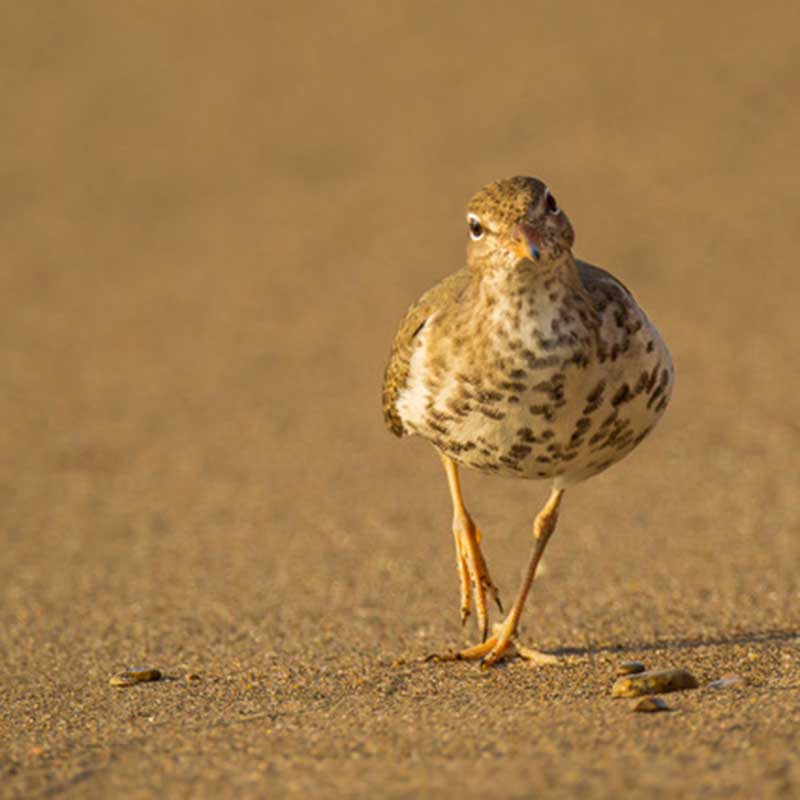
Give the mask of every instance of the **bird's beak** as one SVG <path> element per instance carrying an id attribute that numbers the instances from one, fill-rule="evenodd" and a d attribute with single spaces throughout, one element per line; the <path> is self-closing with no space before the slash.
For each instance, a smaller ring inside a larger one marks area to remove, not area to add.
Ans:
<path id="1" fill-rule="evenodd" d="M 519 258 L 538 261 L 541 254 L 541 240 L 539 234 L 529 223 L 521 222 L 514 227 L 513 234 L 513 241 L 512 248 Z"/>

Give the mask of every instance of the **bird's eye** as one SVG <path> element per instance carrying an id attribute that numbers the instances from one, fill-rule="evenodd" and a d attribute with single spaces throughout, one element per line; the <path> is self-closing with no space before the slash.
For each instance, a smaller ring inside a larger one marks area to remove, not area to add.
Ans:
<path id="1" fill-rule="evenodd" d="M 468 224 L 471 238 L 476 241 L 482 238 L 485 232 L 483 227 L 476 216 L 470 215 L 468 218 Z"/>
<path id="2" fill-rule="evenodd" d="M 545 202 L 548 212 L 554 215 L 558 214 L 560 211 L 560 209 L 555 198 L 548 189 L 546 191 Z"/>

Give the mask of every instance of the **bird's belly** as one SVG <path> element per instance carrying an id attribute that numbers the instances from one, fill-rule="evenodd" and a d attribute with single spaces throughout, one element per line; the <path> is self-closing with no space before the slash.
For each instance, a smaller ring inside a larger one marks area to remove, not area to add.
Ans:
<path id="1" fill-rule="evenodd" d="M 584 480 L 616 463 L 635 448 L 652 429 L 665 410 L 672 390 L 673 368 L 667 349 L 656 333 L 657 344 L 648 351 L 644 345 L 603 363 L 593 361 L 587 366 L 572 364 L 528 373 L 525 380 L 503 380 L 471 391 L 471 399 L 464 399 L 463 393 L 444 391 L 430 402 L 419 432 L 429 438 L 443 452 L 464 466 L 486 472 L 530 479 L 555 479 L 557 486 Z"/>

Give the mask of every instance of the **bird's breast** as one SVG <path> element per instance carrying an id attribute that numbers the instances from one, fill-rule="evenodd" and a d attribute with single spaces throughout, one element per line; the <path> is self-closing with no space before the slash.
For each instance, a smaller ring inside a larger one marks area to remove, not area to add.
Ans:
<path id="1" fill-rule="evenodd" d="M 437 448 L 467 467 L 497 474 L 571 482 L 591 476 L 621 459 L 645 437 L 666 408 L 672 385 L 672 363 L 663 341 L 639 308 L 627 309 L 623 325 L 619 309 L 606 308 L 607 313 L 590 313 L 580 301 L 548 297 L 543 304 L 520 293 L 495 302 L 482 314 L 466 314 L 430 319 L 419 336 L 411 357 L 407 383 L 398 400 L 398 410 L 407 429 L 431 440 Z"/>

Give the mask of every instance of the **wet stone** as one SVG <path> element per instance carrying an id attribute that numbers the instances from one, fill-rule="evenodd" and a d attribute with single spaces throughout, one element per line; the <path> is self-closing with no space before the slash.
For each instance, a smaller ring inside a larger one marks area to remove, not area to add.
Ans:
<path id="1" fill-rule="evenodd" d="M 161 671 L 155 668 L 143 667 L 131 667 L 126 670 L 116 674 L 110 678 L 109 685 L 120 687 L 126 687 L 135 685 L 141 683 L 157 681 L 161 679 L 162 675 Z"/>
<path id="2" fill-rule="evenodd" d="M 642 662 L 630 660 L 620 663 L 615 670 L 615 674 L 618 676 L 623 676 L 645 672 L 646 668 Z"/>
<path id="3" fill-rule="evenodd" d="M 655 712 L 668 711 L 672 710 L 661 697 L 648 695 L 641 698 L 634 703 L 631 710 L 635 712 L 651 713 Z"/>
<path id="4" fill-rule="evenodd" d="M 660 693 L 658 694 L 698 688 L 699 684 L 695 677 L 685 669 L 670 669 L 658 671 L 647 671 L 618 678 L 613 685 L 611 693 L 613 698 L 631 698 Z"/>

